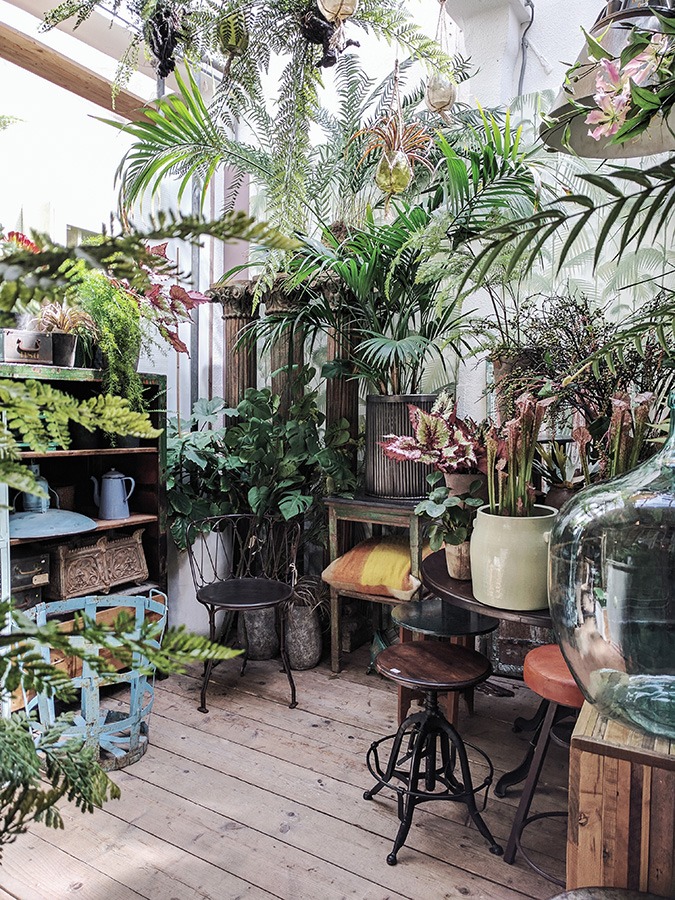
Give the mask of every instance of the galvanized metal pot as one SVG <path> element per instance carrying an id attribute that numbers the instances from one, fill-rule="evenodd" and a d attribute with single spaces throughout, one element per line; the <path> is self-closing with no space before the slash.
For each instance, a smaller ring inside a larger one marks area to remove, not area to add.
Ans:
<path id="1" fill-rule="evenodd" d="M 388 435 L 413 434 L 409 416 L 409 405 L 415 405 L 429 413 L 437 397 L 431 394 L 411 394 L 390 396 L 368 395 L 366 401 L 365 493 L 371 496 L 383 499 L 422 499 L 427 496 L 429 488 L 425 477 L 432 471 L 432 467 L 408 461 L 400 462 L 386 457 L 379 443 Z"/>

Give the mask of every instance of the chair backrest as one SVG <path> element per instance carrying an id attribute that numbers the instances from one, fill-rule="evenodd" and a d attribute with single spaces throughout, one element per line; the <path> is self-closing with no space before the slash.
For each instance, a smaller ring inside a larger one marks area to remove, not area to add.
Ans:
<path id="1" fill-rule="evenodd" d="M 207 585 L 233 578 L 267 578 L 294 584 L 296 577 L 296 559 L 301 531 L 299 522 L 284 522 L 265 517 L 260 518 L 250 514 L 233 514 L 206 518 L 189 523 L 187 531 L 188 551 L 193 579 L 197 590 Z"/>

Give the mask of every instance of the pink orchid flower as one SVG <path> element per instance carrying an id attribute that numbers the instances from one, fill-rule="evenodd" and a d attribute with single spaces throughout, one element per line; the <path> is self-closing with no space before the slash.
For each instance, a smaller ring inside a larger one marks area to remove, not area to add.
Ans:
<path id="1" fill-rule="evenodd" d="M 626 120 L 629 102 L 629 97 L 622 93 L 616 94 L 599 93 L 593 98 L 598 105 L 598 109 L 592 110 L 585 119 L 585 124 L 598 126 L 588 132 L 591 137 L 598 141 L 605 137 L 611 137 L 617 133 Z"/>

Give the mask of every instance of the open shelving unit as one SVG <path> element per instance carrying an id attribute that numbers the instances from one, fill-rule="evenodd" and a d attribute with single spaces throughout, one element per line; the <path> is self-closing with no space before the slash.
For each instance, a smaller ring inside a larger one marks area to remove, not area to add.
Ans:
<path id="1" fill-rule="evenodd" d="M 151 587 L 166 590 L 166 573 L 165 414 L 166 380 L 164 376 L 153 374 L 141 374 L 153 425 L 164 430 L 159 438 L 149 441 L 142 441 L 140 446 L 106 446 L 81 449 L 56 449 L 43 454 L 26 449 L 20 457 L 28 462 L 39 462 L 41 473 L 55 490 L 69 489 L 73 510 L 93 518 L 97 524 L 95 531 L 76 536 L 82 539 L 110 531 L 119 535 L 143 527 L 143 548 L 149 571 L 148 584 L 134 587 L 140 593 Z M 101 370 L 7 363 L 0 362 L 0 378 L 19 380 L 31 379 L 48 381 L 55 387 L 80 399 L 96 395 L 101 392 Z M 112 467 L 134 478 L 136 486 L 129 502 L 131 516 L 118 520 L 99 519 L 93 500 L 92 476 L 99 478 Z M 8 564 L 13 553 L 27 554 L 34 545 L 36 553 L 43 553 L 72 540 L 74 536 L 9 539 L 9 533 L 0 536 L 10 550 Z M 128 589 L 124 585 L 112 589 L 110 593 L 120 593 Z"/>

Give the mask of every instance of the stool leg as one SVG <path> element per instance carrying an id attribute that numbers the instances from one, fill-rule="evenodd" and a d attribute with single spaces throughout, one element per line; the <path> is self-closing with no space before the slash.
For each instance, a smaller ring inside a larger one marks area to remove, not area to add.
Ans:
<path id="1" fill-rule="evenodd" d="M 415 808 L 417 804 L 417 798 L 413 795 L 417 792 L 420 779 L 420 771 L 422 760 L 426 757 L 428 761 L 424 778 L 428 777 L 429 762 L 427 754 L 429 731 L 428 727 L 429 717 L 426 715 L 420 726 L 410 763 L 410 772 L 408 784 L 405 790 L 399 793 L 399 804 L 398 808 L 400 824 L 391 853 L 386 858 L 387 864 L 391 866 L 396 865 L 398 852 L 405 842 L 410 829 Z"/>
<path id="2" fill-rule="evenodd" d="M 520 801 L 507 844 L 504 859 L 509 865 L 514 862 L 517 849 L 517 841 L 523 826 L 523 822 L 527 818 L 534 793 L 536 789 L 550 740 L 551 728 L 553 724 L 558 704 L 547 701 L 548 705 L 541 727 L 533 737 L 534 751 Z"/>
<path id="3" fill-rule="evenodd" d="M 455 749 L 460 765 L 465 795 L 465 802 L 472 820 L 481 834 L 490 844 L 490 852 L 496 855 L 501 855 L 503 851 L 502 847 L 497 844 L 489 829 L 477 808 L 473 791 L 473 784 L 467 755 L 463 740 L 454 727 L 445 720 L 441 720 L 438 725 L 445 731 Z"/>
<path id="4" fill-rule="evenodd" d="M 288 707 L 292 709 L 297 708 L 296 689 L 288 657 L 286 646 L 286 635 L 285 631 L 286 621 L 286 613 L 284 608 L 281 608 L 279 615 L 280 617 L 280 653 L 284 670 L 287 676 L 291 691 L 291 701 Z"/>
<path id="5" fill-rule="evenodd" d="M 424 711 L 410 715 L 400 726 L 394 738 L 387 766 L 380 781 L 372 788 L 364 792 L 363 797 L 367 800 L 372 799 L 391 779 L 394 775 L 404 739 L 409 735 L 409 743 L 406 752 L 406 758 L 411 758 L 420 724 L 425 717 Z M 374 753 L 379 742 L 375 741 L 371 746 L 369 753 Z"/>

